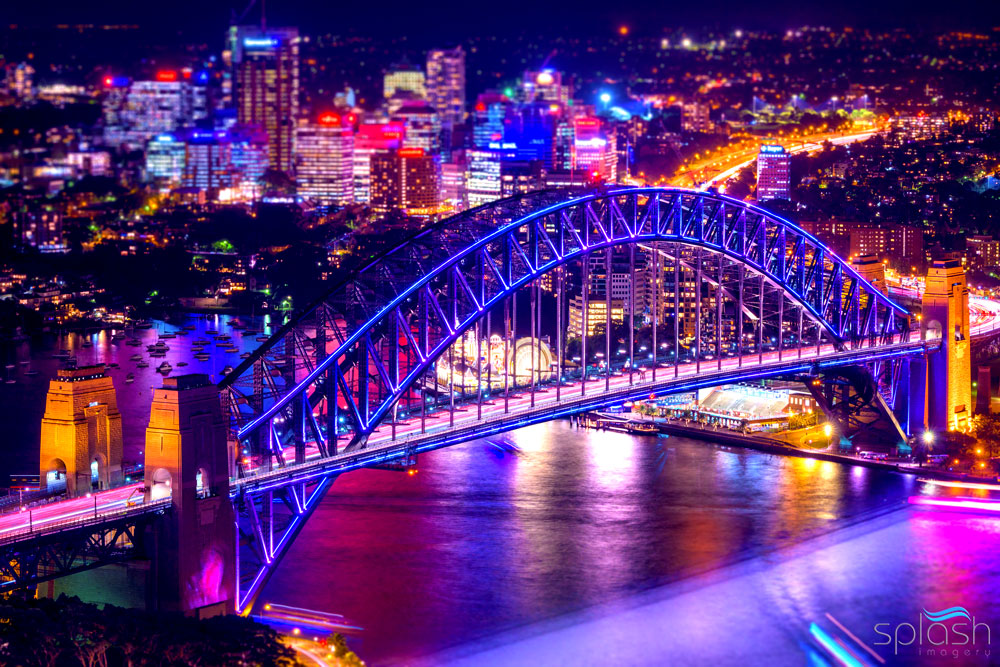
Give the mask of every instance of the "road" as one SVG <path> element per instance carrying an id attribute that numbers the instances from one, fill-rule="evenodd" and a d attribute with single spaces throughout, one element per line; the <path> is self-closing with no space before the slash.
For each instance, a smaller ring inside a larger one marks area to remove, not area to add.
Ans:
<path id="1" fill-rule="evenodd" d="M 104 516 L 110 513 L 117 513 L 126 508 L 142 502 L 142 482 L 90 494 L 82 497 L 53 502 L 20 511 L 15 511 L 0 515 L 0 540 L 41 532 L 92 518 Z"/>
<path id="2" fill-rule="evenodd" d="M 687 171 L 669 180 L 669 185 L 673 186 L 706 188 L 724 182 L 755 162 L 760 145 L 756 144 L 750 147 L 740 147 L 722 155 L 704 159 L 691 166 Z M 865 140 L 877 134 L 878 130 L 874 129 L 850 134 L 824 133 L 793 139 L 779 139 L 759 142 L 783 145 L 789 153 L 813 152 L 821 149 L 824 143 L 828 141 L 835 145 L 842 145 Z"/>

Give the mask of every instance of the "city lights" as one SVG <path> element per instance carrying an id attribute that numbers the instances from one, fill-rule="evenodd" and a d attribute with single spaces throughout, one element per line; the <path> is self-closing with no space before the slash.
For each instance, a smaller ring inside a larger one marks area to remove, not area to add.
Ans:
<path id="1" fill-rule="evenodd" d="M 9 454 L 0 473 L 0 626 L 30 642 L 0 641 L 0 664 L 34 664 L 76 645 L 96 665 L 156 650 L 176 661 L 347 664 L 476 662 L 662 664 L 771 663 L 912 664 L 960 651 L 966 663 L 990 647 L 975 636 L 959 648 L 953 626 L 995 624 L 988 602 L 997 598 L 1000 415 L 990 413 L 1000 348 L 1000 113 L 997 105 L 1000 7 L 951 8 L 948 22 L 924 6 L 867 7 L 836 22 L 815 6 L 574 7 L 407 6 L 249 3 L 228 13 L 54 1 L 7 7 L 0 74 L 0 339 L 11 343 L 2 374 Z M 907 625 L 948 631 L 946 643 L 896 641 Z M 718 632 L 647 632 L 688 627 L 698 615 Z M 821 573 L 822 585 L 802 585 L 804 573 Z"/>

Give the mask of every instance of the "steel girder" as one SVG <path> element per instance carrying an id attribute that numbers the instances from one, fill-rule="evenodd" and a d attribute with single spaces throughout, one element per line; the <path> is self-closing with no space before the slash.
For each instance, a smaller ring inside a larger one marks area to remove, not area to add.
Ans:
<path id="1" fill-rule="evenodd" d="M 670 242 L 725 257 L 761 278 L 795 304 L 837 350 L 859 349 L 907 337 L 910 314 L 869 284 L 814 237 L 792 223 L 755 206 L 714 193 L 662 188 L 625 188 L 573 196 L 561 191 L 546 191 L 495 202 L 434 225 L 373 262 L 293 319 L 221 383 L 230 411 L 232 434 L 246 455 L 262 460 L 255 473 L 290 463 L 285 457 L 286 445 L 294 443 L 296 463 L 304 462 L 304 442 L 316 442 L 323 457 L 363 447 L 369 434 L 383 422 L 395 422 L 394 413 L 400 404 L 424 403 L 419 387 L 438 360 L 463 333 L 516 291 L 559 266 L 618 245 Z"/>
<path id="2" fill-rule="evenodd" d="M 280 488 L 241 494 L 232 500 L 236 515 L 237 545 L 237 589 L 236 610 L 239 614 L 248 612 L 295 537 L 321 501 L 336 475 L 328 475 L 311 480 L 286 484 Z"/>
<path id="3" fill-rule="evenodd" d="M 146 556 L 144 538 L 146 528 L 171 507 L 168 503 L 159 503 L 148 508 L 120 513 L 114 517 L 101 516 L 91 520 L 85 520 L 43 532 L 34 532 L 13 536 L 0 542 L 0 591 L 21 589 L 47 581 L 109 564 Z"/>

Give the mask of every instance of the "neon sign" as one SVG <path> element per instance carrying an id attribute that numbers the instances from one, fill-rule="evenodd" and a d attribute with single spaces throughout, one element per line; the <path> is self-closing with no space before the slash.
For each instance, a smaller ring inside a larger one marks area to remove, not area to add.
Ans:
<path id="1" fill-rule="evenodd" d="M 277 47 L 279 43 L 278 38 L 268 36 L 266 37 L 246 37 L 243 41 L 243 47 L 250 49 L 264 49 Z"/>
<path id="2" fill-rule="evenodd" d="M 402 158 L 408 158 L 423 157 L 425 154 L 424 149 L 418 147 L 414 148 L 403 148 L 398 150 L 397 155 Z"/>

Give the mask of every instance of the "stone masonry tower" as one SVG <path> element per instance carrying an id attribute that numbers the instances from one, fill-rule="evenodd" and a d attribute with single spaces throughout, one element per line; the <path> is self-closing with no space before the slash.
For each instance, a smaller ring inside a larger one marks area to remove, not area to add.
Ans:
<path id="1" fill-rule="evenodd" d="M 40 463 L 40 484 L 42 488 L 65 481 L 67 493 L 71 497 L 90 493 L 95 480 L 98 488 L 106 489 L 121 482 L 122 436 L 121 416 L 118 410 L 115 390 L 112 379 L 106 375 L 103 364 L 58 371 L 57 377 L 51 381 L 46 399 L 46 407 L 41 426 Z"/>
<path id="2" fill-rule="evenodd" d="M 863 278 L 873 285 L 875 288 L 884 293 L 888 292 L 885 276 L 885 265 L 874 255 L 862 255 L 853 261 L 853 267 L 858 273 Z"/>
<path id="3" fill-rule="evenodd" d="M 934 430 L 953 430 L 965 428 L 972 413 L 971 378 L 971 348 L 968 300 L 969 294 L 964 270 L 958 260 L 935 260 L 928 271 L 922 303 L 921 335 L 938 332 L 942 339 L 941 351 L 929 355 L 927 371 L 927 425 Z"/>
<path id="4" fill-rule="evenodd" d="M 164 519 L 156 541 L 155 597 L 161 610 L 193 613 L 201 616 L 232 611 L 235 581 L 235 521 L 229 494 L 229 461 L 226 424 L 224 420 L 218 390 L 203 373 L 165 378 L 163 388 L 155 389 L 145 443 L 145 492 L 147 501 L 171 497 L 173 509 Z"/>

